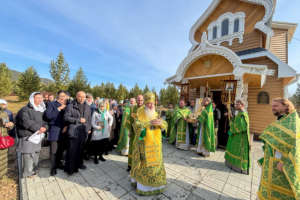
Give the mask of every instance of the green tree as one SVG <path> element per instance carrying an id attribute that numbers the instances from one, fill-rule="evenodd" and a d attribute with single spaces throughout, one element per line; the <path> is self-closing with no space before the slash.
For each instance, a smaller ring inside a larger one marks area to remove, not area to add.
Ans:
<path id="1" fill-rule="evenodd" d="M 166 106 L 170 103 L 172 103 L 174 105 L 178 104 L 179 98 L 179 94 L 178 89 L 174 86 L 169 85 L 167 88 L 162 88 L 160 91 L 160 95 L 159 100 L 160 98 L 160 103 L 165 106 Z"/>
<path id="2" fill-rule="evenodd" d="M 159 93 L 159 100 L 160 104 L 166 106 L 168 103 L 168 99 L 166 97 L 166 89 L 165 88 L 161 88 L 160 92 Z"/>
<path id="3" fill-rule="evenodd" d="M 41 83 L 41 89 L 39 90 L 53 93 L 55 93 L 60 90 L 57 88 L 55 83 L 48 83 L 50 84 Z"/>
<path id="4" fill-rule="evenodd" d="M 143 94 L 144 94 L 150 91 L 150 90 L 147 85 L 146 85 L 144 89 L 143 90 Z"/>
<path id="5" fill-rule="evenodd" d="M 64 56 L 62 52 L 60 52 L 56 60 L 57 61 L 52 60 L 50 66 L 50 73 L 55 83 L 55 90 L 57 91 L 62 89 L 66 89 L 69 82 L 69 76 L 70 70 L 68 65 L 65 61 Z"/>
<path id="6" fill-rule="evenodd" d="M 16 85 L 17 85 L 17 94 L 21 100 L 25 100 L 28 99 L 31 93 L 39 91 L 41 87 L 41 81 L 39 76 L 35 69 L 31 66 L 32 67 L 27 68 L 25 72 L 21 73 L 21 75 L 20 75 Z"/>
<path id="7" fill-rule="evenodd" d="M 102 85 L 97 85 L 92 88 L 92 93 L 95 98 L 98 97 L 102 98 L 105 97 L 105 84 L 103 83 L 100 84 Z"/>
<path id="8" fill-rule="evenodd" d="M 128 97 L 129 93 L 126 87 L 121 84 L 120 84 L 116 92 L 116 97 L 115 97 L 118 101 L 126 99 Z"/>
<path id="9" fill-rule="evenodd" d="M 295 107 L 299 109 L 300 107 L 300 85 L 298 82 L 297 86 L 298 86 L 296 91 L 294 95 L 289 99 L 294 103 Z M 299 110 L 298 111 L 299 113 Z"/>
<path id="10" fill-rule="evenodd" d="M 83 91 L 88 92 L 91 90 L 87 79 L 81 66 L 73 78 L 68 87 L 68 91 L 70 92 L 71 96 L 75 97 L 77 92 L 79 91 Z"/>
<path id="11" fill-rule="evenodd" d="M 113 83 L 107 82 L 105 85 L 105 97 L 107 98 L 114 99 L 116 95 L 116 91 L 115 87 Z"/>
<path id="12" fill-rule="evenodd" d="M 136 83 L 134 87 L 130 90 L 129 97 L 130 98 L 136 98 L 139 94 L 143 94 L 143 92 L 139 87 L 137 83 Z"/>
<path id="13" fill-rule="evenodd" d="M 11 78 L 11 73 L 5 63 L 0 63 L 0 97 L 3 97 L 8 95 L 11 94 L 13 88 L 13 84 Z"/>

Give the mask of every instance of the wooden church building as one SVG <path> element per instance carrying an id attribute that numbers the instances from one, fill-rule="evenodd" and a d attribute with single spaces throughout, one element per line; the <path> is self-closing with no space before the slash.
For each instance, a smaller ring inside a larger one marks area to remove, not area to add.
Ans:
<path id="1" fill-rule="evenodd" d="M 250 117 L 250 128 L 251 133 L 261 134 L 265 127 L 275 119 L 272 113 L 271 106 L 272 99 L 278 97 L 287 97 L 288 93 L 287 89 L 289 85 L 295 83 L 298 79 L 299 75 L 288 63 L 288 45 L 292 40 L 297 24 L 291 23 L 271 21 L 273 16 L 276 4 L 276 0 L 213 0 L 210 6 L 191 28 L 189 38 L 192 46 L 187 55 L 178 68 L 176 74 L 166 80 L 167 83 L 176 85 L 181 88 L 181 96 L 189 100 L 211 96 L 216 103 L 225 105 L 237 99 L 242 99 L 247 103 L 246 108 Z"/>

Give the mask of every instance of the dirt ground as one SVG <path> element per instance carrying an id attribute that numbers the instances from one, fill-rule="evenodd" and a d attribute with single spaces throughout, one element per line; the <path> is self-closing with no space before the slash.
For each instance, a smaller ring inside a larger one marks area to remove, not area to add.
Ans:
<path id="1" fill-rule="evenodd" d="M 8 165 L 9 167 L 7 176 L 2 179 L 0 179 L 0 188 L 1 200 L 14 200 L 18 199 L 18 178 L 17 167 L 16 163 L 17 163 L 15 159 L 13 159 L 9 161 Z"/>

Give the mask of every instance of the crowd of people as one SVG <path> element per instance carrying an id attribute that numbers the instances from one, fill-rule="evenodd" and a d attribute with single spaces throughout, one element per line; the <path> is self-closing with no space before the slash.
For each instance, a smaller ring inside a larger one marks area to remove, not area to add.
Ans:
<path id="1" fill-rule="evenodd" d="M 249 174 L 251 159 L 250 153 L 251 149 L 250 122 L 248 115 L 245 109 L 245 103 L 241 100 L 237 99 L 234 106 L 227 109 L 214 102 L 209 97 L 205 97 L 199 106 L 194 100 L 187 103 L 182 98 L 176 106 L 169 104 L 168 108 L 158 107 L 158 101 L 154 94 L 150 92 L 130 99 L 118 102 L 114 100 L 97 97 L 94 101 L 93 96 L 82 91 L 77 92 L 76 96 L 73 100 L 67 91 L 59 91 L 56 96 L 35 92 L 31 94 L 28 104 L 22 108 L 14 119 L 11 112 L 7 111 L 7 101 L 0 99 L 0 120 L 1 136 L 11 135 L 18 138 L 17 151 L 22 153 L 23 167 L 23 177 L 32 177 L 37 174 L 39 157 L 42 142 L 36 143 L 32 142 L 30 138 L 34 135 L 46 136 L 44 140 L 49 141 L 50 149 L 51 168 L 50 173 L 54 177 L 57 173 L 57 169 L 61 169 L 70 175 L 86 169 L 85 160 L 93 159 L 95 164 L 99 164 L 99 160 L 104 162 L 107 154 L 114 149 L 124 156 L 128 156 L 128 168 L 131 184 L 136 188 L 136 192 L 141 195 L 153 195 L 161 193 L 165 189 L 167 182 L 163 159 L 162 144 L 164 139 L 181 151 L 194 149 L 201 156 L 206 157 L 213 156 L 210 152 L 215 152 L 218 147 L 225 149 L 225 165 L 231 169 L 240 173 Z M 300 124 L 299 117 L 292 103 L 286 99 L 277 98 L 272 101 L 272 111 L 278 120 L 268 126 L 260 138 L 264 143 L 264 158 L 258 160 L 262 167 L 262 175 L 258 195 L 260 199 L 266 199 L 264 191 L 266 187 L 270 188 L 274 181 L 281 186 L 271 190 L 281 199 L 296 199 L 300 197 L 299 156 L 299 129 Z M 7 167 L 7 149 L 0 149 L 0 177 L 5 175 Z"/>

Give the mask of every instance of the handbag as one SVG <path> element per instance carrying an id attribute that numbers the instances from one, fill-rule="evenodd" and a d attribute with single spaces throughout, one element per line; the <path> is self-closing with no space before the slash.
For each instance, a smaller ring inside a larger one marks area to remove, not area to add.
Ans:
<path id="1" fill-rule="evenodd" d="M 2 136 L 2 132 L 0 130 L 0 149 L 6 149 L 14 145 L 14 138 L 13 138 L 9 136 Z"/>

